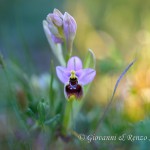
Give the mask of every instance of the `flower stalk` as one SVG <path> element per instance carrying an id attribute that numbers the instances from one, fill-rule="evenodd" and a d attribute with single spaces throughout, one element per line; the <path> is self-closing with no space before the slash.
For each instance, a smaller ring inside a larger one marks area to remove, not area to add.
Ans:
<path id="1" fill-rule="evenodd" d="M 71 100 L 66 102 L 65 113 L 64 111 L 63 125 L 63 130 L 66 135 L 66 132 L 70 130 L 71 129 L 73 129 L 74 122 L 73 124 L 74 120 L 73 115 L 73 104 L 74 100 L 73 99 Z"/>
<path id="2" fill-rule="evenodd" d="M 71 57 L 72 56 L 73 48 L 73 43 L 76 35 L 77 25 L 75 20 L 70 14 L 66 12 L 63 15 L 59 10 L 55 9 L 54 9 L 53 13 L 51 13 L 47 15 L 46 20 L 43 21 L 43 25 L 45 33 L 52 50 L 56 57 L 59 61 L 61 65 L 56 67 L 56 72 L 57 76 L 59 79 L 64 85 L 64 94 L 66 99 L 67 99 L 66 103 L 66 107 L 64 113 L 63 123 L 63 127 L 65 132 L 69 129 L 73 128 L 74 124 L 74 122 L 83 103 L 83 98 L 86 93 L 88 88 L 83 87 L 92 82 L 96 74 L 95 67 L 95 58 L 94 54 L 90 49 L 88 54 L 86 60 L 85 58 L 84 69 L 82 62 L 79 57 L 75 56 Z M 65 57 L 66 59 L 66 63 L 63 55 L 62 46 L 63 42 L 66 47 L 67 52 Z"/>
<path id="3" fill-rule="evenodd" d="M 63 126 L 65 133 L 69 130 L 68 129 L 74 128 L 74 123 L 82 105 L 83 104 L 84 88 L 83 86 L 89 84 L 94 78 L 96 74 L 96 71 L 93 69 L 89 68 L 83 69 L 82 66 L 82 61 L 77 56 L 73 56 L 75 57 L 72 57 L 68 60 L 67 67 L 57 66 L 56 68 L 56 72 L 59 79 L 64 85 L 64 94 L 67 100 L 65 111 L 64 115 Z M 86 62 L 90 63 L 88 61 L 88 60 Z"/>

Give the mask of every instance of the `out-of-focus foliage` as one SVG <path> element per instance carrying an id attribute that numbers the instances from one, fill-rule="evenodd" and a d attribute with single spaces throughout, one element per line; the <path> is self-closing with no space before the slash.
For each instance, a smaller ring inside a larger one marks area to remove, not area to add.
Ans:
<path id="1" fill-rule="evenodd" d="M 146 0 L 115 0 L 111 1 L 105 0 L 95 0 L 69 1 L 51 0 L 53 1 L 43 0 L 21 1 L 13 0 L 10 1 L 0 0 L 0 51 L 3 55 L 6 66 L 5 70 L 0 66 L 0 149 L 81 149 L 131 149 L 140 150 L 148 148 L 150 144 L 148 140 L 137 140 L 133 142 L 129 140 L 121 141 L 117 140 L 113 141 L 96 141 L 89 143 L 86 141 L 81 141 L 76 137 L 76 133 L 83 133 L 86 135 L 94 134 L 98 136 L 112 135 L 120 136 L 124 134 L 128 135 L 147 136 L 150 138 L 149 126 L 150 104 L 150 8 L 150 1 Z M 42 22 L 48 13 L 53 11 L 55 7 L 63 12 L 67 11 L 74 17 L 77 23 L 77 32 L 74 45 L 74 51 L 73 55 L 78 55 L 84 59 L 89 48 L 94 51 L 96 58 L 96 66 L 97 74 L 95 79 L 85 97 L 83 105 L 74 123 L 76 132 L 71 135 L 64 135 L 61 128 L 66 102 L 63 96 L 63 87 L 55 76 L 54 68 L 58 63 L 54 56 L 51 52 L 42 27 Z M 98 122 L 110 98 L 117 79 L 125 67 L 136 57 L 136 62 L 120 83 L 113 102 L 103 121 L 99 126 Z M 50 66 L 51 60 L 55 61 L 53 70 Z"/>

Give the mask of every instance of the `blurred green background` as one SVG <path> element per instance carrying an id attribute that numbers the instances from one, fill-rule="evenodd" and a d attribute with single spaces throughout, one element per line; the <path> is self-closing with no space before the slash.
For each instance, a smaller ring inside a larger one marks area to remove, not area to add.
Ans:
<path id="1" fill-rule="evenodd" d="M 53 12 L 54 7 L 58 9 L 62 12 L 68 12 L 75 18 L 78 27 L 74 45 L 74 54 L 83 58 L 87 52 L 88 48 L 92 49 L 95 54 L 97 62 L 96 67 L 97 74 L 95 79 L 88 94 L 85 98 L 86 101 L 81 112 L 79 127 L 78 131 L 85 134 L 92 133 L 97 125 L 98 121 L 104 110 L 112 93 L 116 80 L 124 69 L 133 59 L 137 58 L 136 62 L 126 75 L 120 84 L 111 108 L 105 118 L 97 135 L 119 135 L 126 133 L 137 135 L 146 135 L 150 136 L 149 128 L 150 100 L 150 13 L 150 0 L 115 0 L 111 1 L 105 0 L 78 0 L 74 1 L 64 0 L 33 0 L 29 1 L 17 0 L 0 0 L 0 51 L 4 58 L 5 62 L 8 67 L 7 78 L 1 66 L 0 69 L 0 140 L 1 149 L 8 149 L 7 144 L 7 140 L 8 128 L 17 128 L 16 122 L 13 119 L 11 100 L 12 93 L 15 93 L 16 97 L 21 99 L 21 107 L 25 107 L 31 100 L 33 95 L 39 98 L 43 96 L 47 98 L 48 96 L 47 84 L 49 81 L 46 74 L 50 73 L 50 63 L 53 59 L 55 66 L 59 65 L 51 51 L 44 33 L 42 25 L 42 21 L 45 19 L 47 14 Z M 114 149 L 127 149 L 146 149 L 150 144 L 148 141 L 127 141 L 123 142 L 117 141 L 108 145 L 107 141 L 99 143 L 102 149 L 111 149 L 111 144 Z M 58 141 L 58 147 L 56 148 L 57 140 L 54 142 L 53 149 L 65 149 L 72 147 L 67 143 Z M 88 143 L 82 144 L 85 149 L 89 145 L 89 149 L 94 146 Z M 78 142 L 74 142 L 75 149 L 80 147 Z M 13 140 L 8 141 L 10 150 Z M 13 85 L 13 90 L 9 90 L 9 84 Z M 33 149 L 38 149 L 35 143 L 33 142 Z M 63 93 L 63 89 L 59 91 L 56 87 L 58 93 Z M 24 92 L 27 98 L 24 99 Z M 56 82 L 59 82 L 56 76 Z M 30 84 L 33 86 L 30 90 Z M 33 89 L 38 86 L 39 89 Z M 7 119 L 10 120 L 8 125 Z M 13 149 L 19 149 L 18 147 Z"/>

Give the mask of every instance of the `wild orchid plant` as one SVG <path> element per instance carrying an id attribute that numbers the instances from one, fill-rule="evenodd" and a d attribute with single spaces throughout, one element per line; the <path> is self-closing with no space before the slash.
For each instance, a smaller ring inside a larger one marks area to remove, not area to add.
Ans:
<path id="1" fill-rule="evenodd" d="M 82 62 L 78 56 L 72 56 L 73 44 L 74 39 L 76 34 L 77 26 L 75 19 L 69 14 L 66 11 L 63 15 L 59 10 L 55 9 L 54 9 L 53 13 L 48 14 L 47 18 L 43 21 L 43 25 L 46 36 L 53 52 L 59 61 L 62 66 L 57 66 L 56 68 L 56 72 L 57 76 L 59 79 L 64 85 L 64 93 L 65 97 L 68 101 L 66 107 L 64 115 L 63 127 L 66 129 L 73 127 L 73 123 L 83 103 L 83 98 L 86 94 L 88 88 L 84 87 L 83 86 L 92 82 L 96 74 L 95 67 L 95 56 L 91 49 L 82 65 Z M 119 83 L 122 78 L 128 70 L 133 64 L 135 60 L 129 64 L 119 77 L 114 88 L 114 90 L 109 102 L 102 116 L 99 121 L 99 123 L 102 121 L 112 102 L 115 93 Z M 63 56 L 62 44 L 66 45 L 67 53 L 66 52 L 66 57 Z M 85 69 L 83 69 L 83 66 L 84 65 Z M 80 101 L 75 101 L 77 100 L 82 100 Z M 96 130 L 100 127 L 98 126 Z M 73 104 L 71 103 L 74 102 Z"/>
<path id="2" fill-rule="evenodd" d="M 87 55 L 86 62 L 85 60 L 84 66 L 87 68 L 83 69 L 83 64 L 81 60 L 78 56 L 72 56 L 73 48 L 73 42 L 76 34 L 77 26 L 75 19 L 69 14 L 66 11 L 63 15 L 59 10 L 55 9 L 54 9 L 53 13 L 48 14 L 46 18 L 47 19 L 43 21 L 43 27 L 47 38 L 53 52 L 58 60 L 62 66 L 57 66 L 56 68 L 56 72 L 57 76 L 59 79 L 64 85 L 64 95 L 65 97 L 68 101 L 66 105 L 66 109 L 64 117 L 64 127 L 68 128 L 68 125 L 74 120 L 70 120 L 73 113 L 73 115 L 75 119 L 75 114 L 77 114 L 77 109 L 80 108 L 83 103 L 83 102 L 78 101 L 78 105 L 76 101 L 75 103 L 79 107 L 75 109 L 76 113 L 73 112 L 73 106 L 72 102 L 75 100 L 81 100 L 86 94 L 86 92 L 83 86 L 92 82 L 96 74 L 95 67 L 95 59 L 94 54 L 91 49 L 89 51 L 90 55 Z M 65 58 L 63 55 L 65 50 L 61 49 L 65 44 L 67 50 Z M 89 68 L 93 63 L 93 68 Z"/>
<path id="3" fill-rule="evenodd" d="M 51 65 L 51 70 L 50 74 L 40 78 L 40 80 L 37 78 L 29 79 L 15 66 L 12 67 L 11 73 L 9 73 L 3 59 L 2 55 L 0 55 L 0 63 L 5 73 L 8 83 L 9 87 L 9 91 L 11 95 L 11 104 L 15 113 L 17 120 L 24 130 L 21 130 L 25 136 L 20 145 L 22 146 L 22 144 L 29 149 L 29 146 L 23 141 L 27 141 L 27 143 L 31 143 L 34 133 L 36 136 L 35 145 L 38 145 L 38 138 L 42 141 L 45 145 L 45 150 L 51 141 L 57 137 L 61 137 L 65 141 L 70 133 L 78 137 L 75 127 L 76 119 L 81 108 L 86 99 L 85 100 L 90 83 L 94 80 L 96 73 L 95 66 L 96 62 L 94 54 L 90 48 L 83 62 L 78 56 L 73 56 L 73 45 L 74 39 L 76 35 L 77 25 L 75 19 L 71 15 L 66 12 L 63 15 L 58 9 L 54 9 L 53 13 L 48 14 L 46 18 L 43 22 L 43 26 L 44 30 L 52 51 L 58 60 L 61 65 L 54 67 L 53 62 Z M 103 113 L 101 118 L 97 122 L 97 124 L 94 130 L 98 130 L 99 126 L 103 120 L 105 116 L 108 109 L 112 103 L 113 98 L 117 88 L 120 81 L 131 66 L 132 66 L 134 62 L 133 60 L 122 73 L 119 77 L 117 81 L 111 98 Z M 14 87 L 11 80 L 9 80 L 9 76 L 13 71 L 16 72 L 16 76 L 22 83 L 22 87 L 17 89 L 14 96 Z M 42 88 L 44 83 L 50 87 L 48 92 L 49 94 L 49 101 L 44 98 L 40 101 L 35 95 L 36 91 L 42 93 L 41 91 L 44 90 L 44 95 L 46 95 L 46 88 L 39 89 L 42 82 Z M 18 107 L 14 101 L 18 101 L 19 104 L 23 105 L 22 109 L 24 110 L 20 111 L 20 106 Z M 34 86 L 38 86 L 38 90 L 34 91 Z M 64 87 L 59 83 L 58 79 L 63 83 Z M 24 106 L 24 102 L 29 103 Z M 40 136 L 37 137 L 37 131 Z M 55 72 L 55 71 L 57 76 L 55 79 Z M 47 82 L 51 82 L 48 85 Z M 18 140 L 18 138 L 14 137 Z M 47 138 L 40 138 L 45 137 Z"/>

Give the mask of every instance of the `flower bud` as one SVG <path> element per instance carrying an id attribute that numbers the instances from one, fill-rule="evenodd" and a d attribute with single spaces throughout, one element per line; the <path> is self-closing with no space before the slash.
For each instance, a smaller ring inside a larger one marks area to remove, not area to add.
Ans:
<path id="1" fill-rule="evenodd" d="M 60 63 L 60 64 L 65 65 L 65 62 L 62 52 L 61 44 L 60 44 L 62 41 L 62 39 L 57 37 L 51 33 L 48 26 L 48 23 L 45 19 L 43 22 L 43 26 L 45 34 L 49 43 L 54 54 Z"/>
<path id="2" fill-rule="evenodd" d="M 66 39 L 69 40 L 69 39 L 72 40 L 75 38 L 77 26 L 76 22 L 73 17 L 66 12 L 65 12 L 63 20 L 63 24 L 64 32 Z"/>
<path id="3" fill-rule="evenodd" d="M 66 40 L 67 44 L 67 48 L 70 52 L 72 50 L 72 46 L 73 42 L 74 39 L 76 34 L 77 26 L 76 22 L 73 17 L 66 12 L 65 12 L 63 20 L 63 25 L 64 33 Z"/>
<path id="4" fill-rule="evenodd" d="M 46 20 L 48 24 L 48 27 L 50 31 L 50 35 L 54 43 L 62 43 L 63 41 L 63 16 L 61 12 L 59 10 L 55 9 L 54 9 L 53 13 L 48 14 Z"/>
<path id="5" fill-rule="evenodd" d="M 61 27 L 63 24 L 63 15 L 59 10 L 55 9 L 54 8 L 53 14 L 50 14 L 50 17 L 56 26 Z"/>
<path id="6" fill-rule="evenodd" d="M 43 25 L 45 33 L 51 46 L 51 47 L 55 47 L 54 45 L 60 44 L 65 41 L 67 46 L 67 50 L 69 51 L 69 56 L 71 55 L 72 51 L 73 40 L 74 40 L 76 34 L 77 26 L 76 22 L 72 16 L 66 12 L 63 15 L 59 10 L 55 9 L 54 9 L 53 13 L 51 13 L 47 15 L 46 20 L 43 21 Z"/>

